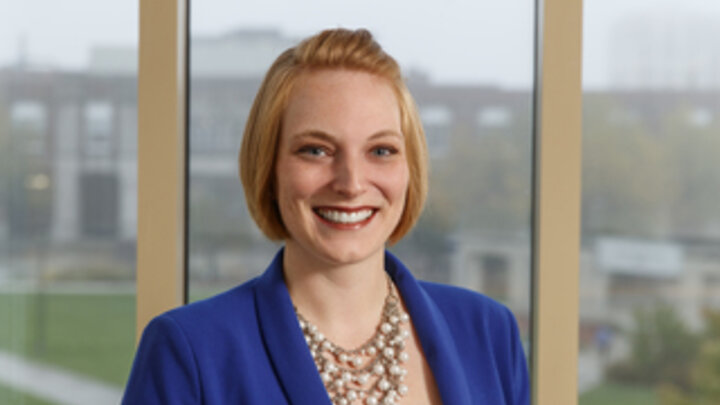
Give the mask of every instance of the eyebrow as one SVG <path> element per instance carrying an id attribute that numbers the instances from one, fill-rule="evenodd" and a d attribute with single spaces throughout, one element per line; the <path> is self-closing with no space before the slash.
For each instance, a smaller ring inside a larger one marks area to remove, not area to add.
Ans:
<path id="1" fill-rule="evenodd" d="M 335 137 L 322 131 L 318 130 L 308 130 L 292 135 L 290 141 L 293 142 L 303 138 L 314 138 L 333 143 L 335 141 Z M 370 136 L 371 137 L 367 140 L 372 141 L 376 139 L 390 136 L 391 137 L 396 137 L 402 139 L 403 135 L 393 130 L 382 130 Z"/>

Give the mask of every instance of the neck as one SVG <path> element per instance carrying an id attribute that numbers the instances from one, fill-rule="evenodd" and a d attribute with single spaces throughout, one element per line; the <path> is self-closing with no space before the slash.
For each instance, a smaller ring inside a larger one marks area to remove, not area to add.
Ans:
<path id="1" fill-rule="evenodd" d="M 387 277 L 384 270 L 384 251 L 380 250 L 375 254 L 361 261 L 341 264 L 329 262 L 316 257 L 307 256 L 304 250 L 291 242 L 287 242 L 284 254 L 284 277 L 293 302 L 299 312 L 316 326 L 334 343 L 347 347 L 353 347 L 361 344 L 376 330 L 387 293 Z"/>

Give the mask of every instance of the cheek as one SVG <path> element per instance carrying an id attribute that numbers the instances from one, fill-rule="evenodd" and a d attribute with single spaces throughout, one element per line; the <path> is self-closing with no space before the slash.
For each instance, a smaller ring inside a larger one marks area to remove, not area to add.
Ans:
<path id="1" fill-rule="evenodd" d="M 398 165 L 398 167 L 388 170 L 382 171 L 378 179 L 378 183 L 384 191 L 387 196 L 393 200 L 393 203 L 400 202 L 404 202 L 407 192 L 409 184 L 409 171 L 407 165 Z"/>
<path id="2" fill-rule="evenodd" d="M 282 208 L 292 208 L 302 203 L 309 202 L 309 198 L 317 192 L 320 175 L 306 168 L 292 167 L 292 165 L 287 165 L 278 172 L 277 193 L 279 202 Z"/>
<path id="3" fill-rule="evenodd" d="M 280 216 L 290 235 L 294 234 L 298 225 L 301 221 L 301 216 L 302 212 L 300 205 L 303 200 L 303 189 L 294 180 L 281 176 L 277 184 L 277 202 Z"/>

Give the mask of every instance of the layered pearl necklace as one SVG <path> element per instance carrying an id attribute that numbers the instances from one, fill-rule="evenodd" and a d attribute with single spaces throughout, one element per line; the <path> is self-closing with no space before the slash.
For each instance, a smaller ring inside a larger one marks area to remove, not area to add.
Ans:
<path id="1" fill-rule="evenodd" d="M 341 347 L 325 338 L 321 332 L 295 309 L 304 336 L 328 394 L 334 405 L 362 404 L 367 405 L 392 405 L 408 392 L 408 387 L 402 383 L 408 371 L 401 365 L 408 361 L 408 354 L 404 349 L 410 332 L 401 325 L 409 323 L 409 316 L 401 310 L 399 300 L 392 287 L 392 282 L 388 276 L 388 291 L 383 308 L 379 325 L 374 335 L 359 347 L 349 350 Z"/>

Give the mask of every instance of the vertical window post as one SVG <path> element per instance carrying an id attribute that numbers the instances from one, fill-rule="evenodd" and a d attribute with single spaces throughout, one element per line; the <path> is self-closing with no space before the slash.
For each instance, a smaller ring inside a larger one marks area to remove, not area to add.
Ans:
<path id="1" fill-rule="evenodd" d="M 138 90 L 138 226 L 137 271 L 137 338 L 152 317 L 184 302 L 186 249 L 185 214 L 186 176 L 186 93 L 187 7 L 186 0 L 140 0 L 140 34 Z"/>
<path id="2" fill-rule="evenodd" d="M 533 238 L 534 316 L 532 361 L 533 365 L 533 405 L 577 404 L 578 296 L 581 182 L 581 93 L 582 1 L 568 0 L 539 0 L 537 5 L 535 133 L 534 232 Z"/>

